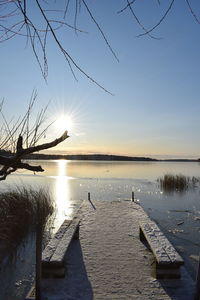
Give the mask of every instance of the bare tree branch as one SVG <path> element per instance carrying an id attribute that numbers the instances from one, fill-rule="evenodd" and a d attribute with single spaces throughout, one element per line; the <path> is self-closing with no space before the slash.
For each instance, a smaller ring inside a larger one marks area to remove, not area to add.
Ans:
<path id="1" fill-rule="evenodd" d="M 118 11 L 117 12 L 118 14 L 123 12 L 128 8 L 135 2 L 136 2 L 136 0 L 132 0 L 134 1 L 129 2 L 125 7 Z"/>
<path id="2" fill-rule="evenodd" d="M 84 0 L 77 0 L 72 2 L 75 8 L 74 22 L 74 26 L 69 24 L 61 19 L 54 15 L 55 19 L 52 19 L 49 14 L 53 12 L 60 13 L 64 13 L 64 17 L 66 17 L 70 2 L 70 0 L 66 1 L 64 9 L 58 10 L 50 8 L 55 7 L 55 4 L 45 1 L 42 3 L 38 0 L 31 1 L 23 0 L 15 0 L 11 1 L 0 1 L 1 8 L 0 13 L 0 32 L 2 32 L 0 36 L 0 42 L 4 42 L 18 35 L 26 37 L 30 43 L 33 53 L 41 71 L 43 77 L 47 81 L 48 72 L 47 49 L 47 40 L 48 34 L 51 34 L 57 46 L 63 55 L 75 80 L 77 80 L 74 69 L 78 71 L 88 78 L 87 79 L 95 84 L 106 92 L 112 95 L 104 86 L 100 84 L 81 67 L 69 53 L 70 52 L 66 49 L 56 33 L 56 31 L 62 27 L 67 27 L 71 29 L 74 29 L 76 34 L 84 31 L 77 28 L 77 21 L 78 15 L 81 5 L 81 1 L 83 1 L 93 21 L 98 28 L 111 52 L 117 58 L 113 50 L 105 37 L 105 35 L 93 16 Z M 40 23 L 37 21 L 31 13 L 32 9 L 31 5 L 38 9 L 38 15 L 42 17 Z M 2 23 L 5 18 L 8 21 L 6 26 Z M 37 24 L 42 24 L 43 28 L 41 30 Z M 48 5 L 50 9 L 45 9 L 45 5 Z M 54 28 L 56 24 L 60 25 L 56 28 Z"/>
<path id="3" fill-rule="evenodd" d="M 40 166 L 34 166 L 27 163 L 22 162 L 21 160 L 26 158 L 26 155 L 29 154 L 54 147 L 65 140 L 69 137 L 67 131 L 65 131 L 62 135 L 62 136 L 48 143 L 46 143 L 31 147 L 25 149 L 24 150 L 22 146 L 23 142 L 21 134 L 18 139 L 17 144 L 16 153 L 12 154 L 8 157 L 6 156 L 0 155 L 0 165 L 2 166 L 0 170 L 0 181 L 5 180 L 8 175 L 14 172 L 18 169 L 24 169 L 36 172 L 42 172 L 45 170 Z"/>
<path id="4" fill-rule="evenodd" d="M 200 21 L 192 8 L 190 3 L 189 0 L 186 0 L 186 2 L 192 15 L 197 23 L 200 24 Z"/>
<path id="5" fill-rule="evenodd" d="M 78 18 L 81 7 L 85 8 L 87 14 L 97 28 L 105 43 L 118 62 L 119 60 L 104 31 L 97 21 L 96 16 L 92 13 L 90 1 L 84 0 L 71 0 L 48 1 L 34 0 L 30 1 L 24 0 L 2 0 L 0 3 L 0 42 L 4 42 L 16 36 L 25 37 L 29 42 L 42 74 L 46 81 L 48 74 L 47 47 L 47 39 L 51 35 L 56 45 L 63 56 L 73 76 L 77 81 L 77 77 L 75 73 L 76 70 L 85 76 L 90 81 L 106 92 L 111 94 L 110 92 L 83 68 L 69 51 L 69 49 L 64 44 L 58 33 L 61 28 L 65 30 L 69 29 L 73 29 L 77 35 L 78 32 L 84 33 L 85 31 L 77 28 Z M 127 12 L 128 9 L 143 32 L 137 36 L 140 37 L 146 35 L 154 39 L 160 39 L 152 34 L 155 29 L 158 28 L 165 19 L 171 10 L 176 0 L 167 0 L 168 7 L 160 19 L 149 30 L 143 23 L 136 13 L 135 11 L 135 7 L 139 1 L 133 0 L 123 0 L 124 5 L 122 9 L 117 12 L 117 14 Z M 191 5 L 189 0 L 185 0 L 189 10 L 196 22 L 200 25 L 200 20 Z M 72 23 L 64 21 L 68 15 L 73 18 Z M 162 2 L 159 0 L 154 0 L 162 10 Z M 32 8 L 34 8 L 34 13 L 38 14 L 39 18 L 35 18 L 32 13 Z"/>
<path id="6" fill-rule="evenodd" d="M 133 10 L 132 6 L 130 5 L 133 4 L 134 1 L 130 2 L 131 1 L 127 0 L 127 6 L 130 10 L 135 19 L 138 24 L 143 30 L 145 33 L 146 34 L 150 37 L 154 39 L 158 39 L 158 40 L 161 38 L 158 38 L 150 34 L 149 32 L 144 26 L 138 18 L 134 11 Z"/>
<path id="7" fill-rule="evenodd" d="M 175 1 L 176 0 L 172 0 L 168 8 L 165 12 L 161 19 L 152 27 L 152 28 L 148 30 L 144 33 L 138 35 L 138 37 L 142 37 L 141 36 L 147 35 L 153 31 L 164 21 L 168 14 L 171 10 Z"/>
<path id="8" fill-rule="evenodd" d="M 38 145 L 24 149 L 22 149 L 18 152 L 16 153 L 16 157 L 19 158 L 23 157 L 28 154 L 29 154 L 43 150 L 51 148 L 56 146 L 60 143 L 62 142 L 69 137 L 67 131 L 65 131 L 62 135 L 61 137 L 56 139 L 51 142 Z"/>
<path id="9" fill-rule="evenodd" d="M 97 27 L 103 37 L 104 40 L 111 52 L 118 62 L 119 62 L 119 60 L 117 56 L 114 51 L 110 45 L 110 44 L 103 31 L 99 25 L 91 12 L 91 11 L 85 1 L 86 0 L 82 0 L 83 3 L 91 18 Z"/>

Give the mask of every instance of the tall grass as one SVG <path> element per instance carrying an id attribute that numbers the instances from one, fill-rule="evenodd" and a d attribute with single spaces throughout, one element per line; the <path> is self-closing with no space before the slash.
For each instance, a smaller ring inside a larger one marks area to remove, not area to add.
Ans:
<path id="1" fill-rule="evenodd" d="M 0 260 L 7 254 L 14 251 L 17 247 L 25 238 L 28 234 L 35 231 L 36 226 L 36 222 L 39 221 L 44 232 L 45 227 L 48 226 L 50 218 L 53 214 L 54 210 L 54 205 L 48 192 L 42 189 L 34 190 L 31 188 L 20 187 L 16 187 L 10 191 L 0 193 Z"/>
<path id="2" fill-rule="evenodd" d="M 166 174 L 162 177 L 158 178 L 158 181 L 162 190 L 166 192 L 178 191 L 183 192 L 181 191 L 185 191 L 189 188 L 192 188 L 196 186 L 196 185 L 200 183 L 200 178 L 195 177 L 191 177 L 180 174 L 178 175 L 168 174 Z"/>

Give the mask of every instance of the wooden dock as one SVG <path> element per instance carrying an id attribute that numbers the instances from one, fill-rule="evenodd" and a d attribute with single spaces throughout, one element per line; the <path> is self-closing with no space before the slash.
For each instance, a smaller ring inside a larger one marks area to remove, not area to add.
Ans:
<path id="1" fill-rule="evenodd" d="M 65 258 L 65 266 L 66 270 L 64 278 L 48 278 L 42 280 L 42 292 L 44 299 L 53 300 L 112 300 L 127 300 L 131 299 L 140 300 L 165 300 L 169 299 L 180 300 L 187 300 L 192 299 L 194 290 L 194 283 L 182 265 L 181 268 L 181 279 L 167 279 L 157 280 L 154 273 L 154 269 L 155 260 L 153 255 L 143 243 L 139 240 L 139 222 L 146 222 L 148 218 L 141 206 L 130 201 L 94 201 L 95 211 L 89 202 L 87 202 L 82 212 L 82 218 L 79 231 L 79 239 L 73 240 L 70 245 Z"/>

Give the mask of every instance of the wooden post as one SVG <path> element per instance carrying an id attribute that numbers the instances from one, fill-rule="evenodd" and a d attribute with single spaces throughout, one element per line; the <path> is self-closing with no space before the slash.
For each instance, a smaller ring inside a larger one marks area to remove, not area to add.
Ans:
<path id="1" fill-rule="evenodd" d="M 134 202 L 134 192 L 132 190 L 132 202 Z"/>
<path id="2" fill-rule="evenodd" d="M 36 267 L 35 286 L 35 290 L 36 300 L 41 300 L 41 269 L 42 251 L 42 226 L 39 214 L 39 210 L 37 211 L 36 228 Z"/>
<path id="3" fill-rule="evenodd" d="M 200 300 L 200 254 L 199 256 L 199 260 L 197 274 L 196 280 L 196 284 L 195 293 L 194 300 Z"/>
<path id="4" fill-rule="evenodd" d="M 96 208 L 92 202 L 90 196 L 90 192 L 88 192 L 88 200 L 92 206 L 95 211 L 96 209 Z"/>

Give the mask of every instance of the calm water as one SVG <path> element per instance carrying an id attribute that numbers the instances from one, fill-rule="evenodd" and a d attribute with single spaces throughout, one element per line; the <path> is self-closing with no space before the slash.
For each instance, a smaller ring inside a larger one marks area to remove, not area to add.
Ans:
<path id="1" fill-rule="evenodd" d="M 117 200 L 130 199 L 133 190 L 134 191 L 136 200 L 140 203 L 150 216 L 157 221 L 159 225 L 179 251 L 186 261 L 186 266 L 194 278 L 195 276 L 197 263 L 194 259 L 194 255 L 198 255 L 200 248 L 200 187 L 180 193 L 175 192 L 170 194 L 164 193 L 160 188 L 157 181 L 158 177 L 162 176 L 167 173 L 178 174 L 200 177 L 200 164 L 196 162 L 118 162 L 86 161 L 70 161 L 60 160 L 58 161 L 36 161 L 31 163 L 36 164 L 41 164 L 45 170 L 43 173 L 35 175 L 25 172 L 20 172 L 10 176 L 6 181 L 1 183 L 2 189 L 9 188 L 9 185 L 30 185 L 35 188 L 42 186 L 49 190 L 56 202 L 57 206 L 57 220 L 55 226 L 57 228 L 64 218 L 71 216 L 76 205 L 83 199 L 87 199 L 87 193 L 91 192 L 91 199 L 100 200 Z"/>

